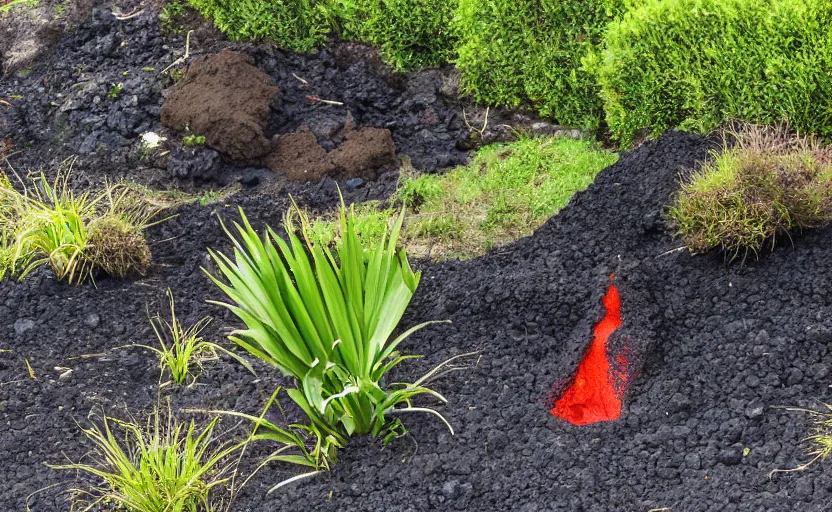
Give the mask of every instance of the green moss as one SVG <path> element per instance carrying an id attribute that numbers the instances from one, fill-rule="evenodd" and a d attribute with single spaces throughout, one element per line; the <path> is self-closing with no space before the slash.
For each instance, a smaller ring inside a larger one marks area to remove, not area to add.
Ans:
<path id="1" fill-rule="evenodd" d="M 657 134 L 674 127 L 702 132 L 710 131 L 727 119 L 735 118 L 759 123 L 786 120 L 798 130 L 832 136 L 832 11 L 832 0 L 650 0 L 610 25 L 603 50 L 586 59 L 586 65 L 600 86 L 608 123 L 612 133 L 627 146 L 643 129 Z"/>
<path id="2" fill-rule="evenodd" d="M 530 234 L 567 203 L 575 192 L 586 188 L 600 170 L 616 161 L 617 155 L 601 151 L 592 142 L 561 138 L 524 138 L 514 143 L 489 146 L 480 150 L 469 166 L 456 168 L 443 175 L 405 175 L 393 200 L 408 207 L 403 239 L 411 254 L 441 258 L 468 258 L 481 255 L 493 247 L 504 245 Z M 396 208 L 382 208 L 375 202 L 358 207 L 359 233 L 374 240 L 397 213 Z M 322 218 L 312 223 L 316 241 L 326 243 L 332 242 L 335 225 L 331 219 Z"/>
<path id="3" fill-rule="evenodd" d="M 624 10 L 626 0 L 459 0 L 456 25 L 460 40 L 459 55 L 456 64 L 462 75 L 461 90 L 483 103 L 513 107 L 530 104 L 543 116 L 556 119 L 559 123 L 589 129 L 598 128 L 602 115 L 601 105 L 593 79 L 581 69 L 581 59 L 601 41 L 603 30 L 610 21 Z"/>
<path id="4" fill-rule="evenodd" d="M 187 0 L 188 4 L 206 17 L 213 20 L 215 26 L 232 40 L 270 40 L 282 48 L 302 52 L 307 52 L 324 43 L 336 24 L 341 8 L 340 2 L 335 0 Z"/>
<path id="5" fill-rule="evenodd" d="M 407 70 L 439 65 L 450 61 L 454 54 L 455 39 L 452 24 L 456 2 L 444 0 L 354 0 L 348 10 L 342 12 L 344 37 L 368 43 L 377 47 L 385 61 L 398 70 Z"/>

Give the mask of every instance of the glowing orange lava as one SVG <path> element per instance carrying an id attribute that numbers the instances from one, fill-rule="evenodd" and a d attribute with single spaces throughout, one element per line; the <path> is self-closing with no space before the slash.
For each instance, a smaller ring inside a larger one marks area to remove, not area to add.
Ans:
<path id="1" fill-rule="evenodd" d="M 621 394 L 614 384 L 608 355 L 607 344 L 610 335 L 621 326 L 620 299 L 617 287 L 612 283 L 602 301 L 607 312 L 604 317 L 594 328 L 594 337 L 591 347 L 580 364 L 573 382 L 555 403 L 550 413 L 575 425 L 586 425 L 594 423 L 619 419 L 621 409 Z M 623 355 L 618 355 L 619 362 L 626 364 L 626 361 L 622 361 Z"/>

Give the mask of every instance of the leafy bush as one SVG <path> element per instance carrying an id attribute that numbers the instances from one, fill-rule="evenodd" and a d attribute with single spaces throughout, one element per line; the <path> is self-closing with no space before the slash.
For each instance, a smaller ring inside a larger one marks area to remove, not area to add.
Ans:
<path id="1" fill-rule="evenodd" d="M 397 69 L 402 70 L 438 65 L 447 62 L 453 54 L 454 46 L 451 23 L 456 1 L 446 2 L 438 0 L 187 0 L 189 4 L 203 15 L 213 20 L 216 27 L 233 40 L 273 40 L 279 47 L 302 52 L 309 51 L 325 43 L 331 33 L 341 33 L 346 38 L 368 43 L 378 47 L 384 60 Z"/>
<path id="2" fill-rule="evenodd" d="M 624 9 L 625 0 L 459 0 L 456 25 L 460 42 L 456 64 L 462 74 L 461 91 L 484 103 L 514 107 L 531 104 L 545 117 L 552 117 L 562 124 L 591 129 L 598 127 L 601 116 L 601 105 L 593 79 L 581 69 L 581 58 L 600 43 L 605 26 Z"/>
<path id="3" fill-rule="evenodd" d="M 239 239 L 227 231 L 234 244 L 233 261 L 222 253 L 210 252 L 222 278 L 208 275 L 231 300 L 231 304 L 217 303 L 226 307 L 245 323 L 246 329 L 235 332 L 230 338 L 253 355 L 272 364 L 296 381 L 297 389 L 289 389 L 287 393 L 309 417 L 319 451 L 329 454 L 343 445 L 349 435 L 370 433 L 387 439 L 404 432 L 400 419 L 391 416 L 413 411 L 430 412 L 445 420 L 433 409 L 412 407 L 410 400 L 417 395 L 429 394 L 445 402 L 439 394 L 423 386 L 425 377 L 413 384 L 382 384 L 382 379 L 394 366 L 415 356 L 403 356 L 395 350 L 403 340 L 427 323 L 410 328 L 395 338 L 391 338 L 419 283 L 420 273 L 411 270 L 405 252 L 396 250 L 403 214 L 377 243 L 365 246 L 355 233 L 355 216 L 342 205 L 339 234 L 334 254 L 329 248 L 309 242 L 309 221 L 298 211 L 300 237 L 291 222 L 287 222 L 288 244 L 269 228 L 261 240 L 241 211 L 242 225 L 234 223 Z"/>
<path id="4" fill-rule="evenodd" d="M 761 123 L 785 119 L 797 130 L 832 136 L 832 12 L 832 0 L 650 0 L 610 26 L 603 51 L 587 59 L 586 64 L 600 85 L 608 123 L 612 133 L 626 145 L 644 128 L 658 134 L 672 127 L 705 132 L 732 118 Z"/>
<path id="5" fill-rule="evenodd" d="M 696 253 L 719 247 L 736 257 L 739 253 L 759 252 L 767 241 L 774 247 L 776 237 L 787 234 L 791 229 L 816 227 L 832 219 L 832 150 L 822 146 L 815 140 L 792 136 L 785 128 L 768 128 L 753 126 L 734 136 L 734 145 L 712 154 L 711 159 L 683 185 L 669 212 L 689 250 Z"/>
<path id="6" fill-rule="evenodd" d="M 455 1 L 439 0 L 352 0 L 341 4 L 350 4 L 349 10 L 343 14 L 344 37 L 368 43 L 377 47 L 385 61 L 398 70 L 414 69 L 442 64 L 451 60 L 454 54 L 455 39 L 453 34 L 452 21 L 454 15 Z"/>
<path id="7" fill-rule="evenodd" d="M 228 458 L 245 444 L 219 443 L 212 435 L 218 420 L 214 419 L 203 430 L 198 430 L 192 420 L 189 425 L 176 421 L 169 409 L 165 418 L 157 408 L 144 426 L 132 422 L 120 421 L 106 416 L 82 431 L 93 444 L 90 462 L 50 466 L 54 469 L 79 471 L 97 479 L 99 483 L 91 489 L 76 489 L 73 505 L 88 510 L 99 510 L 98 506 L 105 505 L 104 509 L 128 510 L 132 512 L 188 512 L 215 510 L 212 492 L 223 488 L 233 477 L 234 463 Z"/>
<path id="8" fill-rule="evenodd" d="M 280 47 L 301 52 L 307 52 L 324 43 L 335 25 L 340 7 L 339 2 L 332 0 L 187 0 L 189 5 L 214 22 L 215 26 L 232 40 L 272 40 Z"/>

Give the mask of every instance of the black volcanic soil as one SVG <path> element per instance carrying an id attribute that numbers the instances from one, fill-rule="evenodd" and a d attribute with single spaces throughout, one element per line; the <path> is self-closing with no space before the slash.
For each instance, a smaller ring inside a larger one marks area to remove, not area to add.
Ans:
<path id="1" fill-rule="evenodd" d="M 822 463 L 800 473 L 767 475 L 772 469 L 793 467 L 806 460 L 800 441 L 807 433 L 806 417 L 777 407 L 804 406 L 829 399 L 830 290 L 832 274 L 826 255 L 832 236 L 829 230 L 811 231 L 745 267 L 729 266 L 717 255 L 694 258 L 678 250 L 663 226 L 661 211 L 678 182 L 678 172 L 704 158 L 710 140 L 674 132 L 629 153 L 531 237 L 475 261 L 427 266 L 419 290 L 403 324 L 449 317 L 454 325 L 428 328 L 405 342 L 405 351 L 427 354 L 425 361 L 403 366 L 397 377 L 414 378 L 452 355 L 479 349 L 482 357 L 472 369 L 447 375 L 434 385 L 451 402 L 440 409 L 458 431 L 453 438 L 431 417 L 407 416 L 410 435 L 386 448 L 371 439 L 354 439 L 333 472 L 265 497 L 266 487 L 290 474 L 280 466 L 263 471 L 233 510 L 293 509 L 340 510 L 643 510 L 670 507 L 674 510 L 825 510 L 830 498 L 832 472 Z M 209 335 L 219 341 L 219 331 L 232 326 L 224 312 L 202 302 L 219 296 L 197 268 L 206 263 L 204 246 L 225 247 L 215 215 L 233 216 L 231 205 L 213 210 L 192 206 L 154 232 L 153 240 L 177 239 L 154 246 L 158 263 L 155 274 L 136 282 L 101 281 L 98 288 L 67 286 L 42 273 L 21 283 L 0 283 L 0 318 L 11 354 L 3 354 L 0 457 L 13 463 L 2 466 L 2 494 L 17 511 L 28 494 L 62 479 L 41 464 L 82 455 L 84 448 L 73 422 L 94 408 L 145 410 L 154 402 L 157 373 L 147 353 L 113 348 L 130 343 L 151 341 L 144 305 L 157 311 L 166 286 L 175 290 L 183 316 L 217 315 Z M 623 326 L 612 338 L 626 339 L 642 368 L 628 394 L 620 421 L 576 428 L 549 415 L 551 386 L 572 374 L 602 312 L 600 301 L 613 271 L 621 293 Z M 210 366 L 201 386 L 169 392 L 176 408 L 201 407 L 257 411 L 279 378 L 261 367 L 264 379 L 257 383 L 236 364 L 224 361 Z M 241 202 L 250 218 L 275 224 L 287 202 L 244 195 Z M 36 510 L 67 510 L 47 491 L 35 498 Z M 24 357 L 33 365 L 38 381 L 27 379 Z M 57 367 L 74 369 L 70 377 L 59 381 Z"/>
<path id="2" fill-rule="evenodd" d="M 661 213 L 678 185 L 678 173 L 704 159 L 715 140 L 674 132 L 625 155 L 532 236 L 473 261 L 428 264 L 403 326 L 434 319 L 452 319 L 453 325 L 430 327 L 411 337 L 401 348 L 427 357 L 401 366 L 392 380 L 412 380 L 453 355 L 478 350 L 482 354 L 468 370 L 448 374 L 432 385 L 451 401 L 440 409 L 457 431 L 453 438 L 433 416 L 405 416 L 410 435 L 386 447 L 369 438 L 353 439 L 334 471 L 265 496 L 266 488 L 296 471 L 277 464 L 259 473 L 231 510 L 416 511 L 441 510 L 498 511 L 822 511 L 832 499 L 832 469 L 820 463 L 802 472 L 767 476 L 772 469 L 794 467 L 805 461 L 806 416 L 779 408 L 830 402 L 830 345 L 832 341 L 832 265 L 828 256 L 832 232 L 826 228 L 794 235 L 792 243 L 743 266 L 727 265 L 719 254 L 691 258 L 670 235 Z M 156 401 L 158 372 L 152 354 L 123 345 L 155 342 L 146 315 L 164 309 L 164 289 L 173 289 L 180 318 L 190 323 L 207 314 L 216 317 L 204 335 L 217 343 L 236 324 L 223 309 L 204 303 L 221 295 L 199 269 L 208 263 L 205 247 L 228 248 L 216 217 L 231 219 L 240 205 L 255 224 L 279 225 L 290 199 L 260 184 L 206 208 L 192 203 L 149 233 L 156 264 L 145 279 L 124 282 L 100 278 L 97 286 L 66 286 L 41 269 L 23 282 L 0 282 L 0 440 L 0 509 L 18 512 L 28 507 L 37 512 L 70 510 L 55 484 L 78 485 L 72 474 L 55 472 L 44 465 L 79 459 L 89 449 L 75 423 L 98 409 L 117 416 L 146 413 Z M 11 159 L 17 168 L 38 168 L 80 151 L 76 182 L 96 182 L 104 176 L 126 176 L 168 185 L 179 181 L 135 157 L 136 132 L 157 126 L 162 94 L 157 75 L 137 78 L 136 93 L 106 104 L 107 85 L 123 71 L 166 65 L 175 58 L 180 41 L 160 36 L 151 13 L 117 23 L 98 10 L 95 21 L 71 33 L 25 78 L 6 77 L 0 84 L 2 97 L 23 93 L 11 109 L 0 106 L 2 134 L 24 151 Z M 396 121 L 408 110 L 418 119 L 422 104 L 357 51 L 340 58 L 337 48 L 305 57 L 241 44 L 286 92 L 295 81 L 295 107 L 272 117 L 269 131 L 287 133 L 326 107 L 302 101 L 309 92 L 292 72 L 315 86 L 318 97 L 355 103 L 355 121 L 404 134 L 420 125 L 381 126 L 385 111 Z M 621 420 L 579 428 L 550 416 L 552 385 L 571 377 L 603 312 L 600 302 L 613 272 L 621 294 L 623 323 L 610 342 L 628 345 L 639 372 L 627 395 Z M 258 364 L 259 380 L 228 359 L 210 365 L 196 387 L 164 390 L 174 409 L 217 408 L 256 413 L 283 378 Z M 304 203 L 323 209 L 334 207 L 337 196 L 332 180 L 315 185 L 286 187 Z M 416 142 L 427 162 L 461 150 L 441 137 L 442 121 Z M 396 176 L 347 190 L 347 201 L 383 197 Z M 87 61 L 84 78 L 93 81 L 80 106 L 58 113 L 70 90 L 86 90 L 72 68 Z M 436 84 L 430 72 L 406 78 Z M 263 449 L 254 451 L 243 469 L 250 469 Z M 112 57 L 99 51 L 112 38 Z M 143 44 L 120 45 L 124 35 Z M 454 110 L 434 94 L 446 113 Z"/>

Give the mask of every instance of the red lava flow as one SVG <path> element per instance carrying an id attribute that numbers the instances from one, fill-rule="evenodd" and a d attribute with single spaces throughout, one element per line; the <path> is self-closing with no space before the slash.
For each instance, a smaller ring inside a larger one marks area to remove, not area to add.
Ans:
<path id="1" fill-rule="evenodd" d="M 550 414 L 576 425 L 586 425 L 594 423 L 619 419 L 621 409 L 621 391 L 614 385 L 607 347 L 607 342 L 610 335 L 621 326 L 620 299 L 617 287 L 612 283 L 602 301 L 607 312 L 604 317 L 594 328 L 594 337 L 591 347 L 580 364 L 573 382 L 555 403 Z M 626 364 L 626 361 L 621 361 L 622 355 L 618 355 L 619 362 Z"/>

